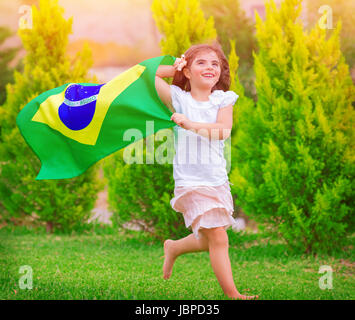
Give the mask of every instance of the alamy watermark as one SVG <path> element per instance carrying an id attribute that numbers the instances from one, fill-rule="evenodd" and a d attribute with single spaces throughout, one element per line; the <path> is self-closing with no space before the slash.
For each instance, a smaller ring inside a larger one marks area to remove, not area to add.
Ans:
<path id="1" fill-rule="evenodd" d="M 32 283 L 33 276 L 33 272 L 31 266 L 25 265 L 24 265 L 19 268 L 19 273 L 22 274 L 23 274 L 19 279 L 19 288 L 22 289 L 32 289 L 32 287 L 33 281 Z"/>
<path id="2" fill-rule="evenodd" d="M 332 19 L 333 17 L 332 8 L 328 5 L 323 5 L 318 9 L 318 13 L 323 14 L 321 18 L 318 20 L 318 24 L 321 29 L 333 29 L 333 23 Z"/>
<path id="3" fill-rule="evenodd" d="M 324 275 L 320 277 L 319 282 L 319 288 L 323 290 L 328 289 L 333 289 L 333 271 L 331 267 L 327 265 L 324 265 L 320 266 L 318 273 L 325 273 Z"/>
<path id="4" fill-rule="evenodd" d="M 32 13 L 32 9 L 31 6 L 27 5 L 21 5 L 19 8 L 18 13 L 20 14 L 24 14 L 20 17 L 19 22 L 19 29 L 32 29 L 33 27 Z"/>
<path id="5" fill-rule="evenodd" d="M 172 130 L 160 130 L 154 134 L 154 121 L 146 121 L 146 159 L 144 163 L 143 150 L 144 150 L 143 139 L 144 136 L 142 131 L 136 128 L 131 128 L 125 131 L 123 137 L 123 141 L 132 141 L 132 143 L 125 148 L 123 154 L 123 159 L 126 164 L 152 164 L 156 163 L 161 164 L 185 164 L 225 166 L 228 171 L 230 167 L 231 157 L 231 140 L 229 134 L 230 130 L 226 129 L 211 129 L 210 132 L 206 129 L 192 130 L 187 130 L 180 128 Z M 163 142 L 155 149 L 154 140 Z M 220 157 L 221 153 L 224 157 Z"/>

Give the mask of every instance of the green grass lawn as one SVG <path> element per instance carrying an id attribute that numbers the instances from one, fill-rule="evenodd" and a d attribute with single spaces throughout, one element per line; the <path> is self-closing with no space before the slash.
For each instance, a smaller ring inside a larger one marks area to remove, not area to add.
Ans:
<path id="1" fill-rule="evenodd" d="M 101 233 L 94 232 L 78 235 L 50 235 L 10 228 L 2 228 L 0 232 L 0 299 L 147 299 L 151 300 L 170 299 L 184 300 L 189 299 L 228 299 L 223 293 L 212 270 L 208 252 L 191 253 L 179 257 L 174 266 L 172 277 L 168 280 L 162 279 L 163 251 L 162 244 L 151 241 L 135 231 L 126 231 L 124 235 L 115 232 Z M 348 250 L 343 253 L 331 256 L 313 256 L 301 254 L 291 254 L 283 242 L 275 239 L 263 239 L 258 235 L 243 233 L 235 233 L 229 228 L 230 244 L 230 256 L 235 282 L 239 291 L 244 294 L 256 294 L 262 299 L 355 299 L 353 251 Z M 319 289 L 319 278 L 324 275 L 317 272 L 322 265 L 329 265 L 333 271 L 333 289 Z M 32 267 L 32 289 L 19 289 L 20 276 L 19 268 L 24 265 Z"/>

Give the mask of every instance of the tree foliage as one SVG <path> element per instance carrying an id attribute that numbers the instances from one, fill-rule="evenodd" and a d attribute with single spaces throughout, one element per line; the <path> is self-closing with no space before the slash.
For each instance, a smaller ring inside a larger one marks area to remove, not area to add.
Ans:
<path id="1" fill-rule="evenodd" d="M 201 9 L 199 0 L 154 0 L 151 7 L 154 19 L 160 32 L 163 34 L 160 44 L 162 54 L 170 54 L 174 56 L 179 56 L 187 50 L 191 45 L 201 43 L 208 42 L 216 39 L 217 35 L 214 25 L 214 20 L 212 16 L 206 20 L 203 12 Z"/>
<path id="2" fill-rule="evenodd" d="M 320 0 L 307 1 L 307 7 L 308 29 L 311 29 L 315 24 L 322 23 L 326 25 L 331 22 L 331 29 L 325 29 L 326 37 L 332 34 L 337 23 L 341 20 L 342 27 L 340 33 L 340 47 L 347 63 L 351 68 L 355 68 L 355 17 L 354 13 L 355 9 L 355 2 L 346 0 L 329 0 L 325 2 Z M 325 5 L 325 9 L 331 9 L 319 12 L 319 9 Z M 328 18 L 332 21 L 327 21 Z"/>
<path id="3" fill-rule="evenodd" d="M 325 39 L 325 31 L 316 25 L 309 33 L 303 31 L 303 27 L 298 18 L 301 10 L 301 0 L 285 0 L 278 11 L 273 1 L 266 5 L 266 21 L 264 22 L 256 15 L 256 23 L 259 52 L 255 56 L 256 85 L 258 100 L 255 108 L 246 103 L 237 104 L 237 128 L 233 145 L 235 149 L 234 167 L 231 174 L 232 190 L 238 195 L 237 202 L 248 215 L 260 222 L 272 223 L 278 227 L 281 234 L 293 248 L 300 248 L 308 252 L 328 251 L 332 248 L 341 248 L 346 242 L 348 234 L 354 231 L 354 140 L 354 110 L 351 104 L 355 97 L 355 90 L 349 74 L 349 70 L 339 46 L 340 21 L 328 40 Z"/>
<path id="4" fill-rule="evenodd" d="M 0 68 L 1 72 L 0 77 L 0 105 L 4 103 L 6 98 L 6 84 L 12 82 L 13 82 L 13 76 L 14 70 L 21 71 L 23 67 L 21 61 L 12 69 L 9 65 L 10 63 L 15 57 L 20 48 L 8 48 L 0 50 Z M 6 27 L 0 27 L 0 45 L 4 43 L 7 39 L 13 35 L 12 31 Z"/>

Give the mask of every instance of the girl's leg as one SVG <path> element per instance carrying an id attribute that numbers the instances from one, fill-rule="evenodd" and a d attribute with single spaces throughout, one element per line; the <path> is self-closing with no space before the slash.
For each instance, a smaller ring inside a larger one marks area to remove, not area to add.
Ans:
<path id="1" fill-rule="evenodd" d="M 206 229 L 202 230 L 202 231 L 208 240 L 211 264 L 218 281 L 221 286 L 223 291 L 227 296 L 231 298 L 242 299 L 251 299 L 258 298 L 258 296 L 249 296 L 241 295 L 236 288 L 233 278 L 229 256 L 229 247 L 228 236 L 224 227 L 218 227 L 216 228 Z"/>
<path id="2" fill-rule="evenodd" d="M 172 271 L 173 265 L 177 257 L 182 254 L 191 252 L 208 251 L 208 240 L 204 235 L 200 233 L 200 238 L 197 240 L 193 233 L 192 233 L 186 237 L 178 240 L 173 240 L 169 239 L 164 242 L 164 250 L 165 258 L 163 268 L 163 275 L 164 279 L 170 278 Z"/>

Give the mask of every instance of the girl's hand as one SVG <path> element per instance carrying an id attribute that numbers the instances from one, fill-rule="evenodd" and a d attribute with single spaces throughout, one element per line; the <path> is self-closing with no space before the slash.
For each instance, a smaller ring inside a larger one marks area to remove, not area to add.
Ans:
<path id="1" fill-rule="evenodd" d="M 182 55 L 181 58 L 176 58 L 176 59 L 173 66 L 174 67 L 176 71 L 180 71 L 186 66 L 187 62 L 184 55 Z"/>
<path id="2" fill-rule="evenodd" d="M 192 121 L 191 121 L 183 114 L 177 113 L 173 113 L 172 117 L 171 115 L 171 120 L 175 122 L 176 124 L 185 129 L 188 130 L 192 129 Z"/>

